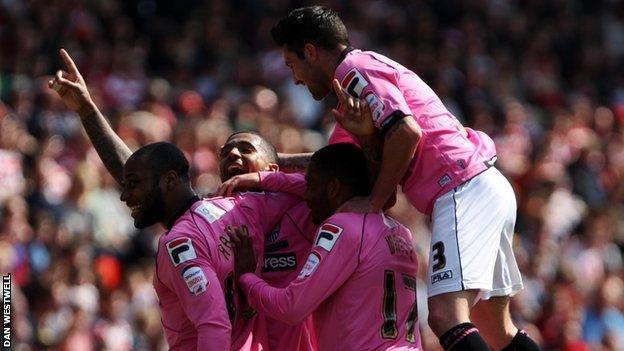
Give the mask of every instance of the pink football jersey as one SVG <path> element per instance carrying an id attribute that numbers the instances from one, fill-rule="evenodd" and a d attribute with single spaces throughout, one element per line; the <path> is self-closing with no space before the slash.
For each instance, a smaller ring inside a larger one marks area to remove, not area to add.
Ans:
<path id="1" fill-rule="evenodd" d="M 411 232 L 396 221 L 381 214 L 338 213 L 326 220 L 318 229 L 314 245 L 303 268 L 295 281 L 284 288 L 273 287 L 254 274 L 245 274 L 238 279 L 251 305 L 271 317 L 290 323 L 298 323 L 312 313 L 320 350 L 421 350 L 416 301 L 416 282 L 417 260 L 412 248 Z"/>
<path id="2" fill-rule="evenodd" d="M 300 202 L 286 212 L 279 224 L 264 237 L 264 256 L 261 262 L 261 277 L 272 286 L 283 288 L 297 278 L 298 273 L 305 263 L 313 243 L 317 227 L 311 222 L 310 211 L 305 202 Z M 303 351 L 316 349 L 316 339 L 314 335 L 313 326 L 311 317 L 295 325 L 289 325 L 278 320 L 266 317 L 269 350 L 296 350 Z"/>
<path id="3" fill-rule="evenodd" d="M 267 340 L 265 321 L 246 302 L 244 296 L 240 296 L 234 280 L 234 261 L 232 245 L 225 230 L 228 225 L 246 225 L 250 231 L 257 234 L 254 240 L 254 249 L 262 258 L 264 234 L 273 229 L 288 209 L 302 200 L 294 196 L 263 192 L 238 194 L 232 197 L 206 199 L 194 202 L 175 222 L 170 230 L 159 238 L 154 286 L 158 296 L 165 336 L 171 350 L 266 350 Z"/>
<path id="4" fill-rule="evenodd" d="M 421 128 L 422 136 L 414 156 L 401 183 L 404 192 L 412 204 L 420 211 L 430 215 L 436 198 L 477 175 L 489 167 L 491 158 L 484 155 L 495 155 L 494 143 L 485 133 L 471 131 L 466 136 L 457 120 L 444 106 L 433 90 L 412 71 L 382 55 L 370 51 L 352 50 L 347 54 L 335 71 L 335 77 L 349 94 L 366 100 L 370 106 L 375 126 L 383 133 L 396 121 L 407 115 L 411 115 Z M 342 133 L 329 140 L 348 140 L 339 127 L 334 133 Z"/>

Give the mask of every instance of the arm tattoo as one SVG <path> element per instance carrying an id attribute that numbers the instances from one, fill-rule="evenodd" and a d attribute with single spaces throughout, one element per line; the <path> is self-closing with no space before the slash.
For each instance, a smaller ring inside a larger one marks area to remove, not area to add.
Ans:
<path id="1" fill-rule="evenodd" d="M 106 119 L 99 111 L 95 110 L 86 116 L 81 118 L 81 121 L 89 138 L 102 161 L 109 172 L 120 185 L 123 179 L 123 166 L 132 153 L 125 143 L 121 139 L 112 129 L 110 125 Z"/>
<path id="2" fill-rule="evenodd" d="M 289 154 L 280 153 L 278 156 L 278 165 L 281 171 L 288 172 L 305 172 L 309 163 L 311 159 L 312 153 L 305 153 Z"/>

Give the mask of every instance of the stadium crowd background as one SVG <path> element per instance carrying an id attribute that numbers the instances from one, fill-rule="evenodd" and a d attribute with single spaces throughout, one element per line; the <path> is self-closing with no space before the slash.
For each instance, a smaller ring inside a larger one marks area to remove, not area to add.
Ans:
<path id="1" fill-rule="evenodd" d="M 83 0 L 1 0 L 0 9 L 0 272 L 13 274 L 13 339 L 15 350 L 165 350 L 156 297 L 151 285 L 157 229 L 135 230 L 115 184 L 92 149 L 77 117 L 45 86 L 49 75 L 63 67 L 56 51 L 63 46 L 74 57 L 98 105 L 131 148 L 154 141 L 168 140 L 180 145 L 192 162 L 194 183 L 198 193 L 209 194 L 218 184 L 217 151 L 231 131 L 251 129 L 261 132 L 282 152 L 308 152 L 323 146 L 333 125 L 329 111 L 335 101 L 314 102 L 305 87 L 294 85 L 279 48 L 270 39 L 269 31 L 278 18 L 307 1 Z M 461 121 L 494 137 L 499 152 L 498 166 L 515 186 L 519 207 L 515 246 L 526 289 L 512 300 L 513 317 L 547 350 L 624 350 L 624 3 L 620 1 L 508 0 L 424 1 L 317 1 L 338 10 L 349 30 L 354 47 L 379 51 L 417 72 L 439 95 Z M 428 218 L 407 216 L 408 203 L 403 198 L 391 212 L 413 230 L 423 278 L 429 248 Z M 426 326 L 426 293 L 421 283 L 418 309 L 426 350 L 438 350 L 437 340 Z"/>

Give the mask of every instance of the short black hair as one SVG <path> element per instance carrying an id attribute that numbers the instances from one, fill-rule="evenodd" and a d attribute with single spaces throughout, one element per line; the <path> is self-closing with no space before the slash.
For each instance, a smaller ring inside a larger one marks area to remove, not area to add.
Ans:
<path id="1" fill-rule="evenodd" d="M 261 141 L 260 146 L 263 150 L 262 151 L 266 154 L 269 159 L 270 163 L 278 163 L 278 158 L 277 151 L 274 145 L 257 132 L 253 131 L 239 131 L 230 135 L 226 141 L 226 143 L 231 139 L 237 135 L 242 134 L 251 134 L 257 136 Z"/>
<path id="2" fill-rule="evenodd" d="M 309 6 L 295 9 L 277 23 L 272 29 L 271 33 L 274 41 L 281 46 L 286 45 L 288 49 L 295 52 L 299 58 L 304 58 L 303 49 L 306 43 L 311 43 L 322 48 L 329 50 L 337 49 L 341 45 L 349 45 L 348 33 L 344 24 L 336 12 L 328 8 L 320 6 Z"/>
<path id="3" fill-rule="evenodd" d="M 371 188 L 367 167 L 367 162 L 363 151 L 358 147 L 349 143 L 336 143 L 322 148 L 313 154 L 311 160 L 311 165 L 314 165 L 314 171 L 319 172 L 322 177 L 335 177 L 343 184 L 349 187 L 353 192 L 353 196 L 368 196 L 371 192 Z"/>
<path id="4" fill-rule="evenodd" d="M 132 154 L 132 158 L 138 157 L 141 158 L 147 162 L 150 168 L 157 177 L 171 170 L 175 171 L 182 180 L 189 181 L 189 171 L 190 165 L 183 152 L 174 144 L 167 142 L 158 142 L 146 145 L 140 148 Z"/>

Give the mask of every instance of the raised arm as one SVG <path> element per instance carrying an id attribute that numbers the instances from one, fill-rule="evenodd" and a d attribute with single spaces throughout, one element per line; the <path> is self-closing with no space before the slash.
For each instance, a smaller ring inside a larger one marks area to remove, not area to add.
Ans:
<path id="1" fill-rule="evenodd" d="M 72 59 L 64 49 L 60 49 L 60 55 L 66 65 L 68 71 L 61 70 L 57 71 L 55 77 L 48 82 L 49 87 L 55 90 L 66 105 L 80 116 L 81 122 L 88 136 L 101 159 L 107 169 L 117 182 L 121 184 L 123 176 L 123 166 L 132 153 L 132 152 L 111 127 L 91 98 L 84 79 L 78 70 Z"/>
<path id="2" fill-rule="evenodd" d="M 290 173 L 293 172 L 305 172 L 310 161 L 312 153 L 296 153 L 292 154 L 286 153 L 278 153 L 278 166 L 281 171 Z"/>
<path id="3" fill-rule="evenodd" d="M 267 171 L 250 173 L 235 176 L 222 183 L 215 193 L 220 196 L 231 196 L 235 191 L 258 190 L 265 190 L 275 192 L 281 192 L 286 193 L 300 197 L 303 197 L 306 190 L 305 176 L 300 173 L 288 173 Z"/>
<path id="4" fill-rule="evenodd" d="M 365 154 L 369 176 L 373 189 L 371 197 L 366 200 L 375 205 L 369 207 L 371 211 L 379 211 L 382 207 L 386 209 L 392 207 L 396 201 L 396 193 L 397 185 L 406 170 L 413 155 L 413 150 L 410 155 L 408 150 L 403 156 L 403 148 L 415 148 L 420 135 L 416 138 L 412 137 L 408 139 L 403 138 L 389 141 L 390 131 L 385 134 L 385 141 L 374 125 L 370 107 L 365 99 L 361 99 L 350 96 L 335 78 L 332 85 L 340 103 L 340 109 L 333 109 L 332 113 L 340 125 L 356 137 Z M 396 159 L 400 164 L 394 165 Z M 390 175 L 394 178 L 389 180 Z"/>

